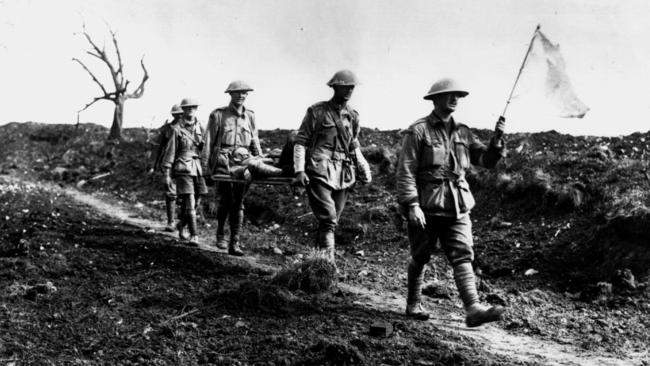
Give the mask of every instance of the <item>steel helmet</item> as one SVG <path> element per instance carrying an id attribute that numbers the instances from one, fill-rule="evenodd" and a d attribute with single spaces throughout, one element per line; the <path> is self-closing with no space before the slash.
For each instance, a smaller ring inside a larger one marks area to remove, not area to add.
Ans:
<path id="1" fill-rule="evenodd" d="M 253 91 L 254 89 L 250 87 L 247 83 L 241 80 L 237 80 L 230 83 L 225 91 L 225 93 L 235 92 L 240 91 Z"/>
<path id="2" fill-rule="evenodd" d="M 467 96 L 469 93 L 461 87 L 459 83 L 455 80 L 450 78 L 444 78 L 435 82 L 431 87 L 428 92 L 422 99 L 432 99 L 433 95 L 451 92 L 455 92 L 459 93 L 463 97 Z"/>
<path id="3" fill-rule="evenodd" d="M 181 100 L 180 106 L 181 108 L 188 107 L 193 107 L 191 106 L 198 107 L 199 105 L 199 104 L 195 99 L 191 98 L 185 98 Z"/>
<path id="4" fill-rule="evenodd" d="M 332 78 L 328 81 L 327 85 L 331 87 L 337 85 L 350 86 L 354 86 L 360 84 L 357 78 L 354 73 L 349 70 L 341 70 L 336 72 Z"/>
<path id="5" fill-rule="evenodd" d="M 183 111 L 179 104 L 174 104 L 171 109 L 171 112 L 169 112 L 173 115 L 175 114 L 179 114 L 183 113 Z"/>

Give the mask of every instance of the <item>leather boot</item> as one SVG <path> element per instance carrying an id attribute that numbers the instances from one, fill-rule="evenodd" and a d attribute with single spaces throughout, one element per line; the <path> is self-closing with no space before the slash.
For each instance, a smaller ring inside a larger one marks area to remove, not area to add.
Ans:
<path id="1" fill-rule="evenodd" d="M 225 234 L 221 233 L 223 234 L 217 234 L 216 239 L 216 245 L 215 243 L 216 248 L 223 250 L 229 249 L 228 248 L 229 244 L 229 240 L 226 238 Z"/>
<path id="2" fill-rule="evenodd" d="M 476 327 L 489 322 L 500 320 L 502 315 L 505 311 L 505 308 L 497 305 L 488 307 L 480 304 L 478 293 L 476 287 L 476 282 L 474 272 L 471 263 L 467 262 L 458 265 L 454 267 L 454 277 L 458 290 L 466 311 L 466 317 L 465 322 L 468 327 Z"/>
<path id="3" fill-rule="evenodd" d="M 276 167 L 265 163 L 263 159 L 257 158 L 255 159 L 249 159 L 248 166 L 254 176 L 259 177 L 273 177 L 282 175 L 282 169 Z"/>
<path id="4" fill-rule="evenodd" d="M 424 266 L 411 259 L 407 272 L 407 296 L 406 315 L 417 320 L 427 320 L 430 318 L 430 314 L 423 307 L 421 303 L 421 289 L 425 272 L 424 270 Z"/>
<path id="5" fill-rule="evenodd" d="M 197 226 L 196 213 L 193 209 L 187 214 L 188 218 L 188 224 L 189 228 L 190 236 L 189 240 L 187 244 L 194 246 L 198 246 L 199 242 L 197 234 Z"/>
<path id="6" fill-rule="evenodd" d="M 217 212 L 217 225 L 216 236 L 217 238 L 216 247 L 223 250 L 227 249 L 228 245 L 228 239 L 226 238 L 225 231 L 226 220 L 227 220 L 230 209 L 228 205 L 222 200 L 218 203 Z"/>
<path id="7" fill-rule="evenodd" d="M 335 234 L 331 231 L 327 230 L 325 231 L 320 231 L 318 244 L 319 250 L 323 251 L 326 255 L 328 259 L 335 263 Z"/>
<path id="8" fill-rule="evenodd" d="M 183 240 L 187 240 L 189 237 L 189 236 L 185 229 L 185 224 L 181 221 L 179 221 L 176 226 L 176 227 L 178 231 L 179 239 Z"/>
<path id="9" fill-rule="evenodd" d="M 230 223 L 230 241 L 228 247 L 228 254 L 236 256 L 243 256 L 244 252 L 240 249 L 239 244 L 239 232 L 243 222 L 243 210 L 236 210 L 231 212 Z"/>
<path id="10" fill-rule="evenodd" d="M 175 198 L 167 197 L 165 197 L 166 214 L 167 218 L 167 224 L 165 228 L 165 231 L 169 232 L 173 232 L 174 230 L 174 222 L 175 202 Z"/>

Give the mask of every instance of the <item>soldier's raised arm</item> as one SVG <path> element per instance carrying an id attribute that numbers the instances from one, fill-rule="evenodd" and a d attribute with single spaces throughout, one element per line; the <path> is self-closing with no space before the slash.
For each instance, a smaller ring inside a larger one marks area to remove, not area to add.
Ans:
<path id="1" fill-rule="evenodd" d="M 505 122 L 505 117 L 500 117 L 496 124 L 495 131 L 487 146 L 482 143 L 474 133 L 471 133 L 469 139 L 470 160 L 472 164 L 487 168 L 491 168 L 495 167 L 499 160 L 504 157 L 506 153 L 505 144 L 503 137 L 503 129 Z"/>

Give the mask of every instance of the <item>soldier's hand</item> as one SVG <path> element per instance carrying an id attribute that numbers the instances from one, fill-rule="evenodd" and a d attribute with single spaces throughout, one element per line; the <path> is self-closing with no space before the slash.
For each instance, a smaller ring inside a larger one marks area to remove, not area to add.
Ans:
<path id="1" fill-rule="evenodd" d="M 497 122 L 495 127 L 494 136 L 495 140 L 500 140 L 502 137 L 504 133 L 505 127 L 505 117 L 501 116 L 500 116 Z"/>
<path id="2" fill-rule="evenodd" d="M 299 185 L 303 186 L 303 187 L 308 185 L 309 183 L 309 178 L 304 171 L 302 171 L 297 173 L 295 178 L 294 179 L 293 183 Z"/>
<path id="3" fill-rule="evenodd" d="M 410 206 L 409 211 L 409 221 L 410 225 L 419 227 L 423 229 L 426 227 L 426 219 L 424 214 L 422 210 L 419 205 L 414 205 L 416 206 Z"/>
<path id="4" fill-rule="evenodd" d="M 163 172 L 163 182 L 165 186 L 170 186 L 172 182 L 169 169 L 164 169 Z"/>

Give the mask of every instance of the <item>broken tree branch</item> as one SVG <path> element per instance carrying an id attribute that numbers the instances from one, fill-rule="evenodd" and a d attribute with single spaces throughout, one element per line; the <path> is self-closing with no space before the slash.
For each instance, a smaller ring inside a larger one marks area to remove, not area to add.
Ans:
<path id="1" fill-rule="evenodd" d="M 83 62 L 76 58 L 74 58 L 71 60 L 78 62 L 88 73 L 96 84 L 100 87 L 102 91 L 105 95 L 108 94 L 108 93 L 104 86 L 99 81 L 95 76 L 88 68 Z"/>
<path id="2" fill-rule="evenodd" d="M 129 97 L 127 98 L 132 98 L 136 99 L 141 97 L 143 95 L 144 91 L 145 83 L 148 79 L 149 77 L 148 72 L 145 66 L 143 61 L 144 59 L 144 54 L 141 60 L 141 66 L 144 72 L 143 78 L 140 84 L 135 90 L 133 93 L 126 95 Z"/>

